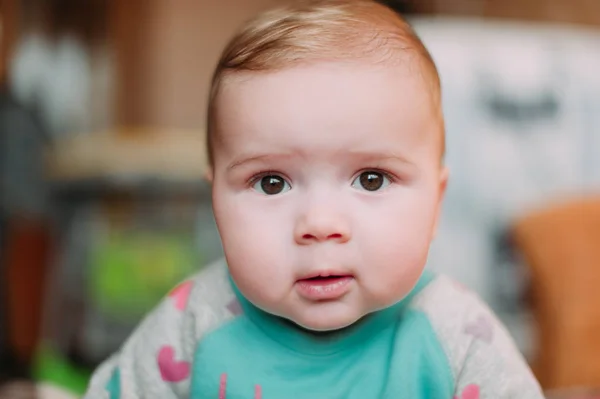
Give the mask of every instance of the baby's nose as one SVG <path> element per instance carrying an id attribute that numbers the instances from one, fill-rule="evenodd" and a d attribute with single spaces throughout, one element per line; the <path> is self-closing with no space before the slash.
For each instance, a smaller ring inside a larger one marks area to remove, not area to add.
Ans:
<path id="1" fill-rule="evenodd" d="M 339 243 L 344 243 L 350 240 L 351 236 L 350 228 L 348 222 L 342 215 L 337 212 L 333 211 L 328 212 L 324 210 L 313 210 L 301 216 L 296 225 L 294 234 L 296 242 L 301 245 L 308 245 L 319 242 L 332 241 Z"/>

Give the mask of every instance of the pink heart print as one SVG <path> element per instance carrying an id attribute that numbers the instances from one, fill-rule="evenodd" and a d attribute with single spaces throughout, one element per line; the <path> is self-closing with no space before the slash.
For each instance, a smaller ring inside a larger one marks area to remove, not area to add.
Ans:
<path id="1" fill-rule="evenodd" d="M 237 299 L 233 299 L 227 306 L 227 308 L 233 315 L 237 316 L 242 314 L 243 312 L 241 305 Z"/>
<path id="2" fill-rule="evenodd" d="M 187 304 L 190 293 L 193 286 L 193 282 L 187 281 L 182 283 L 175 288 L 169 293 L 169 297 L 173 298 L 174 300 L 175 307 L 180 310 L 184 310 Z"/>
<path id="3" fill-rule="evenodd" d="M 476 320 L 470 323 L 465 326 L 464 332 L 473 336 L 478 339 L 487 343 L 491 343 L 493 339 L 494 332 L 494 328 L 489 318 L 484 316 L 485 315 L 480 315 Z"/>
<path id="4" fill-rule="evenodd" d="M 191 368 L 190 363 L 185 361 L 179 361 L 175 360 L 175 349 L 171 346 L 163 346 L 160 350 L 157 357 L 157 361 L 162 379 L 167 382 L 179 382 L 184 380 L 189 377 Z"/>
<path id="5" fill-rule="evenodd" d="M 479 399 L 480 397 L 480 391 L 479 386 L 474 384 L 470 384 L 464 388 L 460 396 L 454 396 L 454 399 Z"/>

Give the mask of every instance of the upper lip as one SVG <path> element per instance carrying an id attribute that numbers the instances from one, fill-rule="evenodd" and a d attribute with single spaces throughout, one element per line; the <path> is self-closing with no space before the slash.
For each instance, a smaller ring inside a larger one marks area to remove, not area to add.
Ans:
<path id="1" fill-rule="evenodd" d="M 306 274 L 301 276 L 298 280 L 304 280 L 313 278 L 324 277 L 338 277 L 353 276 L 351 272 L 341 270 L 329 269 L 325 269 L 323 270 L 317 270 Z"/>

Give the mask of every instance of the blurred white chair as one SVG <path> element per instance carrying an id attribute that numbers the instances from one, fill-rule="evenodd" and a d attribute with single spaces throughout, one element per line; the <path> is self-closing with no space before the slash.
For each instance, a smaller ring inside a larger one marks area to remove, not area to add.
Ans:
<path id="1" fill-rule="evenodd" d="M 49 384 L 43 383 L 36 385 L 28 381 L 16 381 L 0 386 L 0 399 L 79 399 L 75 395 L 58 387 Z"/>
<path id="2" fill-rule="evenodd" d="M 37 386 L 37 399 L 78 399 L 73 394 L 60 388 L 51 385 L 45 384 L 41 384 Z"/>

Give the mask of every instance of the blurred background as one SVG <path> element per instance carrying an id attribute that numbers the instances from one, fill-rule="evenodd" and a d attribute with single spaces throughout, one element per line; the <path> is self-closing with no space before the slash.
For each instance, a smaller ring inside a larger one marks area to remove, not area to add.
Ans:
<path id="1" fill-rule="evenodd" d="M 259 10 L 287 0 L 158 0 L 136 1 L 96 0 L 1 0 L 0 15 L 0 398 L 12 398 L 31 381 L 45 388 L 36 395 L 54 398 L 51 386 L 80 397 L 92 370 L 121 344 L 141 318 L 182 278 L 221 256 L 221 249 L 210 207 L 209 187 L 205 184 L 204 121 L 209 80 L 220 51 L 238 25 Z M 447 162 L 452 174 L 439 234 L 433 246 L 428 268 L 450 275 L 479 294 L 502 318 L 548 394 L 600 388 L 600 0 L 390 0 L 386 2 L 408 17 L 436 60 L 441 74 L 447 129 Z"/>

